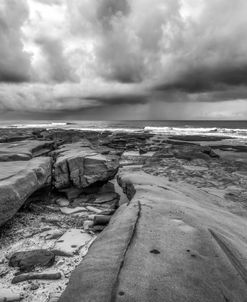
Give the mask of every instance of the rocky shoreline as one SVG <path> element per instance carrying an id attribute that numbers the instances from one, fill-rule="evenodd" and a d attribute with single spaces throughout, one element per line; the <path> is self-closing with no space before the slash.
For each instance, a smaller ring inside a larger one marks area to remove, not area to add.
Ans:
<path id="1" fill-rule="evenodd" d="M 165 296 L 168 301 L 246 301 L 247 295 L 246 289 L 247 271 L 245 250 L 247 246 L 247 142 L 239 142 L 229 137 L 177 136 L 157 135 L 139 131 L 130 133 L 105 131 L 100 132 L 54 129 L 31 129 L 0 129 L 0 226 L 0 301 L 49 302 L 62 301 L 151 301 L 163 301 Z"/>

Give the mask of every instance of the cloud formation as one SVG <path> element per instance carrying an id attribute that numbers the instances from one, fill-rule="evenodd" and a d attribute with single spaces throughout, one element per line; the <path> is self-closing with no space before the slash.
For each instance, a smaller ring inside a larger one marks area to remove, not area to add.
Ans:
<path id="1" fill-rule="evenodd" d="M 30 76 L 30 58 L 28 54 L 23 51 L 23 43 L 21 39 L 22 34 L 21 31 L 21 27 L 25 21 L 28 17 L 28 8 L 27 4 L 25 0 L 10 0 L 8 1 L 1 1 L 0 6 L 0 39 L 1 43 L 0 48 L 0 82 L 20 82 L 29 80 Z"/>
<path id="2" fill-rule="evenodd" d="M 3 110 L 19 110 L 24 107 L 27 111 L 52 111 L 96 109 L 115 105 L 124 106 L 142 106 L 146 110 L 147 104 L 159 108 L 161 104 L 168 109 L 168 104 L 181 103 L 205 103 L 230 102 L 236 100 L 236 104 L 247 100 L 247 21 L 246 17 L 247 5 L 246 0 L 165 0 L 138 0 L 132 1 L 126 0 L 3 0 L 0 5 L 0 82 L 10 83 L 0 85 L 0 105 Z M 16 86 L 15 82 L 27 82 Z"/>

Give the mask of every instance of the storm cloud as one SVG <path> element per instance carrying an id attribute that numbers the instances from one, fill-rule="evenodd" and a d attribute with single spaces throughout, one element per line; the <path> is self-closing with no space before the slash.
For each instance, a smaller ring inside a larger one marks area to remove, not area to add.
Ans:
<path id="1" fill-rule="evenodd" d="M 207 104 L 212 110 L 207 117 L 213 116 L 214 103 L 247 103 L 247 2 L 243 0 L 156 0 L 113 0 L 3 0 L 0 4 L 0 83 L 0 110 L 22 110 L 44 112 L 70 110 L 100 110 L 114 106 L 124 107 L 137 106 L 148 114 L 149 107 L 151 117 L 162 111 L 161 107 L 170 112 L 178 107 L 185 108 L 186 104 L 201 103 Z M 243 110 L 243 105 L 239 106 L 239 111 Z"/>
<path id="2" fill-rule="evenodd" d="M 25 0 L 10 0 L 8 1 L 1 1 L 0 6 L 0 64 L 0 82 L 19 82 L 28 81 L 30 76 L 30 58 L 28 54 L 23 51 L 23 45 L 22 38 L 21 27 L 25 21 L 28 17 L 28 8 L 27 4 Z"/>

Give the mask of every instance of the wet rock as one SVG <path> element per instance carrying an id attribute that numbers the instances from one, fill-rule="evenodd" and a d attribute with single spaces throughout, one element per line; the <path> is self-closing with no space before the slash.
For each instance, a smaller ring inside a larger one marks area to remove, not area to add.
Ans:
<path id="1" fill-rule="evenodd" d="M 54 168 L 54 172 L 55 186 L 57 189 L 61 189 L 69 187 L 84 188 L 88 187 L 93 184 L 99 182 L 105 182 L 114 177 L 118 169 L 118 161 L 116 157 L 103 155 L 92 149 L 89 143 L 83 141 L 78 143 L 64 145 L 56 152 L 57 156 L 56 162 Z"/>
<path id="2" fill-rule="evenodd" d="M 80 229 L 70 229 L 57 241 L 56 242 L 52 250 L 56 255 L 71 257 L 75 254 L 85 245 L 92 239 L 92 236 Z"/>
<path id="3" fill-rule="evenodd" d="M 0 288 L 0 302 L 9 302 L 20 301 L 22 299 L 22 295 L 19 293 L 14 292 L 13 290 L 9 289 Z"/>
<path id="4" fill-rule="evenodd" d="M 9 261 L 9 265 L 13 267 L 19 267 L 21 271 L 29 271 L 34 268 L 34 267 L 39 266 L 49 267 L 53 265 L 55 261 L 55 255 L 51 252 L 47 250 L 45 250 L 39 249 L 41 250 L 37 250 L 18 252 L 14 253 L 11 257 Z"/>
<path id="5" fill-rule="evenodd" d="M 20 208 L 32 193 L 45 186 L 50 184 L 51 178 L 51 159 L 44 157 L 40 157 L 28 161 L 6 162 L 1 162 L 0 189 L 0 226 L 14 216 L 14 215 Z"/>

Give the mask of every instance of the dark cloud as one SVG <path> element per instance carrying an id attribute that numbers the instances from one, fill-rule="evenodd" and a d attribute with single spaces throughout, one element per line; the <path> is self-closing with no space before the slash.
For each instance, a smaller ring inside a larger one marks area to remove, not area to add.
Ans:
<path id="1" fill-rule="evenodd" d="M 215 66 L 210 68 L 206 66 L 202 67 L 197 67 L 189 69 L 182 73 L 175 79 L 169 83 L 159 84 L 155 85 L 154 90 L 167 91 L 175 91 L 177 90 L 192 93 L 216 91 L 222 91 L 234 88 L 236 86 L 247 86 L 247 65 L 233 66 L 232 67 L 230 62 L 228 66 Z"/>
<path id="2" fill-rule="evenodd" d="M 21 27 L 28 16 L 28 8 L 27 4 L 25 0 L 10 0 L 2 2 L 0 6 L 0 64 L 0 82 L 22 82 L 30 80 L 30 58 L 28 54 L 24 52 L 23 48 Z"/>
<path id="3" fill-rule="evenodd" d="M 74 72 L 68 62 L 63 52 L 63 48 L 62 41 L 52 38 L 43 36 L 45 37 L 36 38 L 36 43 L 40 46 L 43 52 L 44 57 L 45 57 L 48 64 L 47 69 L 48 79 L 51 81 L 57 82 L 59 83 L 68 81 L 72 81 L 72 82 L 77 80 L 77 78 Z"/>

